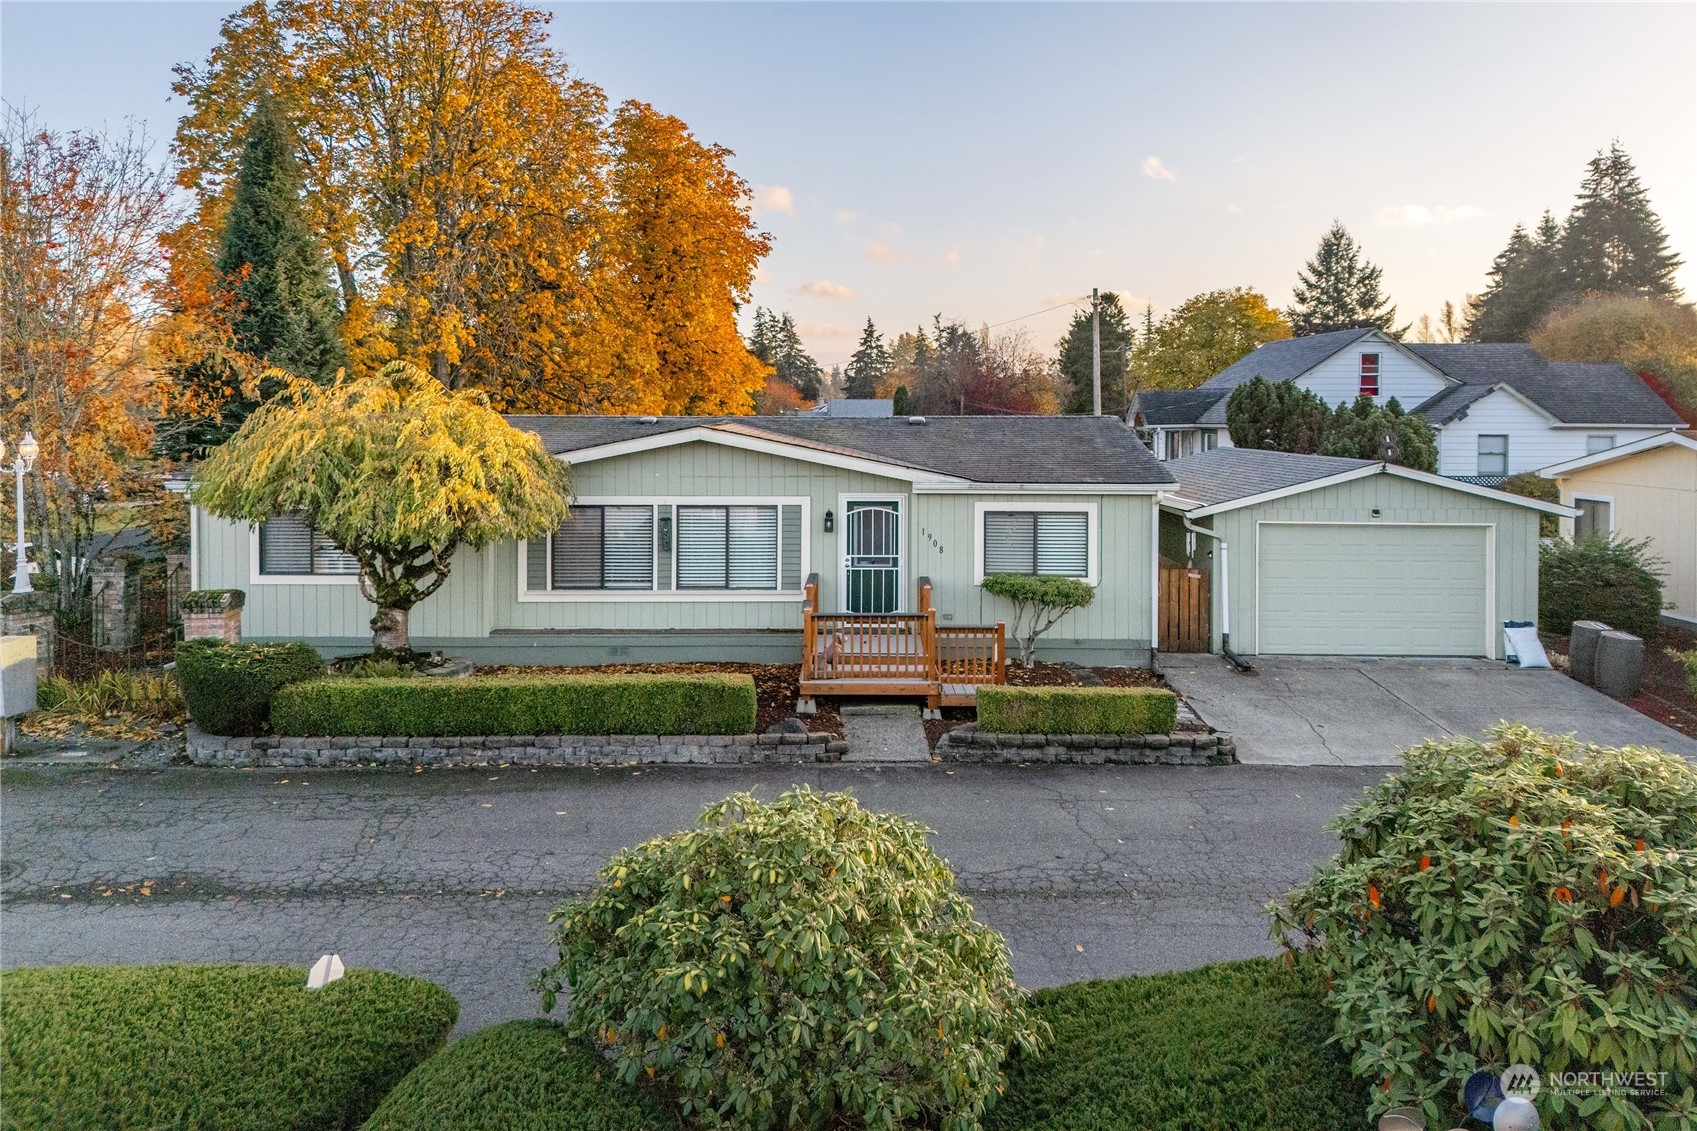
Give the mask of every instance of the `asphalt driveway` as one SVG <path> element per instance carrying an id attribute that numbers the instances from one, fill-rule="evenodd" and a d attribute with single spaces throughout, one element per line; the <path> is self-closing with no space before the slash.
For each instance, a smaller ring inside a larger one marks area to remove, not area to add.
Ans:
<path id="1" fill-rule="evenodd" d="M 1216 655 L 1162 656 L 1167 678 L 1206 722 L 1236 738 L 1238 758 L 1246 764 L 1359 766 L 1395 765 L 1398 750 L 1432 737 L 1475 736 L 1501 720 L 1523 722 L 1554 733 L 1574 733 L 1584 740 L 1615 746 L 1631 744 L 1654 746 L 1697 760 L 1697 742 L 1553 670 L 1522 670 L 1486 660 L 1388 659 L 1344 657 L 1258 657 L 1252 674 L 1239 674 Z"/>

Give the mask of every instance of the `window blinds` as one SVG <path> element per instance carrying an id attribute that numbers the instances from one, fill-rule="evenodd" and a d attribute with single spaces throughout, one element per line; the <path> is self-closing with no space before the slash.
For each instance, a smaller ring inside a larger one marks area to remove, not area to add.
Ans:
<path id="1" fill-rule="evenodd" d="M 779 556 L 779 508 L 774 506 L 680 506 L 676 508 L 676 572 L 678 589 L 747 589 L 774 590 L 778 588 Z"/>
<path id="2" fill-rule="evenodd" d="M 354 575 L 360 572 L 357 559 L 334 546 L 329 540 L 297 516 L 283 514 L 261 522 L 259 531 L 260 553 L 260 574 L 267 575 Z"/>
<path id="3" fill-rule="evenodd" d="M 1083 512 L 998 512 L 985 512 L 984 533 L 984 570 L 985 574 L 1012 573 L 1057 576 L 1084 577 L 1088 575 L 1088 515 Z"/>

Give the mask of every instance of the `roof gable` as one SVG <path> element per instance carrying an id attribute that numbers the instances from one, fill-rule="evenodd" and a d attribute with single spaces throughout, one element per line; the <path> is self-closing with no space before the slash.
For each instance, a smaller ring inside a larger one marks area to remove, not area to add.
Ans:
<path id="1" fill-rule="evenodd" d="M 1404 347 L 1468 389 L 1506 385 L 1560 424 L 1678 427 L 1685 423 L 1642 379 L 1619 363 L 1549 362 L 1527 343 L 1417 343 Z M 1467 406 L 1485 394 L 1464 395 L 1458 389 L 1442 392 L 1415 409 L 1435 424 L 1443 425 L 1465 414 Z"/>
<path id="2" fill-rule="evenodd" d="M 1697 454 L 1697 439 L 1671 431 L 1638 440 L 1540 469 L 1538 473 L 1541 477 L 1554 479 L 1573 472 L 1627 459 L 1669 447 L 1680 447 Z"/>

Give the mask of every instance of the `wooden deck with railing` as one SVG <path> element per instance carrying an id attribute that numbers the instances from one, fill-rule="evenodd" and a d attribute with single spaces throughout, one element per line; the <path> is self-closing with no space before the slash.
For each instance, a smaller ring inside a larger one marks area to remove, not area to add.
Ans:
<path id="1" fill-rule="evenodd" d="M 928 709 L 974 705 L 978 685 L 1006 683 L 1005 626 L 938 626 L 929 580 L 920 579 L 916 614 L 819 613 L 817 574 L 807 578 L 803 611 L 803 658 L 799 692 L 804 700 L 819 695 L 855 696 L 926 697 Z"/>

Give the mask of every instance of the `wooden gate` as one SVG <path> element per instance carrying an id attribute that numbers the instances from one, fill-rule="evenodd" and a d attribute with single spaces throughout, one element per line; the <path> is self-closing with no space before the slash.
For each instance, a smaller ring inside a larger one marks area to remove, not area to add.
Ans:
<path id="1" fill-rule="evenodd" d="M 1161 652 L 1172 653 L 1209 652 L 1211 640 L 1211 580 L 1209 571 L 1172 565 L 1163 561 L 1159 570 L 1160 596 L 1160 623 L 1158 647 Z"/>

